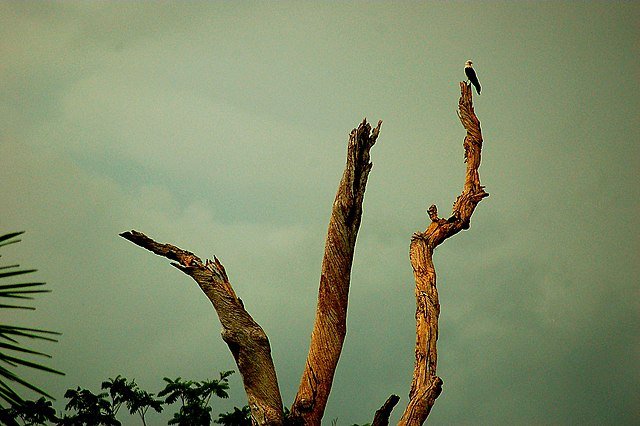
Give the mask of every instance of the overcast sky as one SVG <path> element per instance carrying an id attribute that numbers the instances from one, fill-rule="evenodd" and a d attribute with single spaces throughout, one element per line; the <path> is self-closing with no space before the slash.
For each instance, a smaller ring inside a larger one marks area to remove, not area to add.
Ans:
<path id="1" fill-rule="evenodd" d="M 290 407 L 304 366 L 313 319 L 325 233 L 333 198 L 344 164 L 348 133 L 363 119 L 385 121 L 375 147 L 353 267 L 347 338 L 324 421 L 346 425 L 368 422 L 391 392 L 403 397 L 392 419 L 397 420 L 406 403 L 414 360 L 414 295 L 408 251 L 411 234 L 428 226 L 427 207 L 435 202 L 445 217 L 463 184 L 463 129 L 455 114 L 465 61 L 472 58 L 484 91 L 473 99 L 485 139 L 480 177 L 490 195 L 477 207 L 470 229 L 445 242 L 435 253 L 441 306 L 438 372 L 445 384 L 429 419 L 436 425 L 638 424 L 640 393 L 639 285 L 640 268 L 639 31 L 639 3 L 508 3 L 278 3 L 0 2 L 0 232 L 26 230 L 22 243 L 2 248 L 2 264 L 20 263 L 40 270 L 31 278 L 46 281 L 53 293 L 37 297 L 37 311 L 12 314 L 8 321 L 63 331 L 60 343 L 38 346 L 54 355 L 48 364 L 66 372 L 67 376 L 28 375 L 63 401 L 64 390 L 79 385 L 97 391 L 101 380 L 121 374 L 157 393 L 165 376 L 204 379 L 235 367 L 212 306 L 193 281 L 161 259 L 117 236 L 132 228 L 205 257 L 218 256 L 246 307 L 270 337 L 284 402 Z M 231 400 L 214 406 L 214 412 L 246 402 L 238 374 L 234 375 Z M 153 417 L 157 425 L 170 416 Z"/>

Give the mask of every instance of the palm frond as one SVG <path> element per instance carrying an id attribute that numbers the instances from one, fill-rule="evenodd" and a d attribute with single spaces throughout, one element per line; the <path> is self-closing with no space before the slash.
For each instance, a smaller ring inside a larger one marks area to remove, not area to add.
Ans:
<path id="1" fill-rule="evenodd" d="M 58 332 L 12 325 L 0 324 L 0 363 L 6 366 L 0 365 L 0 400 L 14 406 L 22 406 L 25 402 L 14 389 L 13 385 L 18 384 L 48 398 L 54 399 L 43 390 L 14 373 L 8 368 L 25 367 L 54 374 L 65 375 L 62 372 L 24 358 L 24 356 L 42 356 L 50 359 L 50 355 L 24 347 L 20 341 L 22 339 L 33 339 L 57 342 L 52 336 L 61 335 Z M 38 288 L 46 284 L 42 282 L 24 282 L 22 283 L 12 283 L 0 285 L 0 298 L 5 298 L 25 300 L 32 300 L 34 294 L 46 293 L 50 290 Z M 0 280 L 32 273 L 38 271 L 34 269 L 20 269 L 19 264 L 0 266 Z M 22 241 L 14 238 L 24 233 L 23 231 L 0 235 L 0 247 Z M 32 310 L 36 308 L 30 306 L 7 304 L 0 304 L 0 309 L 25 309 Z"/>
<path id="2" fill-rule="evenodd" d="M 37 269 L 28 269 L 26 270 L 22 270 L 7 272 L 0 273 L 0 278 L 2 278 L 19 275 L 25 274 L 32 273 L 37 271 Z M 18 265 L 14 265 L 18 267 L 20 266 Z"/>
<path id="3" fill-rule="evenodd" d="M 0 361 L 10 364 L 27 366 L 28 367 L 61 375 L 64 375 L 64 373 L 48 367 L 44 366 L 40 364 L 24 360 L 24 359 L 9 356 L 3 353 L 0 353 Z M 47 355 L 47 357 L 51 357 Z"/>
<path id="4" fill-rule="evenodd" d="M 60 335 L 63 333 L 52 331 L 22 327 L 13 326 L 0 324 L 0 338 L 4 338 L 15 343 L 18 341 L 8 336 L 12 335 L 15 336 L 24 337 L 32 339 L 44 340 L 53 342 L 57 342 L 58 340 L 48 337 L 42 335 L 40 334 L 53 335 Z"/>
<path id="5" fill-rule="evenodd" d="M 52 396 L 48 394 L 43 390 L 28 382 L 22 379 L 8 370 L 0 366 L 0 376 L 20 384 L 25 387 L 41 395 L 49 398 L 55 400 Z M 10 386 L 0 379 L 0 383 L 2 383 L 8 390 L 12 391 L 21 402 L 16 405 L 21 405 L 22 399 L 18 394 L 14 392 Z M 11 403 L 11 401 L 7 401 L 7 402 Z"/>
<path id="6" fill-rule="evenodd" d="M 23 290 L 30 287 L 42 286 L 47 283 L 41 282 L 31 282 L 29 283 L 24 283 L 12 284 L 0 285 L 0 297 L 16 297 L 32 299 L 31 297 L 26 297 L 20 296 L 24 294 L 45 293 L 51 292 L 52 291 L 47 289 L 31 290 Z"/>
<path id="7" fill-rule="evenodd" d="M 9 386 L 2 380 L 0 378 L 0 399 L 2 399 L 9 403 L 9 404 L 14 406 L 23 404 L 23 399 Z"/>
<path id="8" fill-rule="evenodd" d="M 29 349 L 22 347 L 18 345 L 14 345 L 6 343 L 0 342 L 0 348 L 2 348 L 18 352 L 28 353 L 30 354 L 42 356 L 49 358 L 51 358 L 51 356 L 47 354 Z"/>
<path id="9" fill-rule="evenodd" d="M 20 239 L 12 241 L 9 241 L 5 243 L 1 243 L 4 241 L 9 240 L 24 233 L 26 231 L 20 231 L 16 232 L 10 233 L 3 235 L 0 236 L 0 246 L 16 243 L 21 241 Z"/>
<path id="10" fill-rule="evenodd" d="M 34 307 L 24 306 L 14 305 L 0 304 L 0 310 L 1 308 L 12 309 L 33 310 L 35 310 L 35 308 Z"/>
<path id="11" fill-rule="evenodd" d="M 32 300 L 31 295 L 50 292 L 50 290 L 40 289 L 29 289 L 31 288 L 45 285 L 45 283 L 39 282 L 34 282 L 30 283 L 24 283 L 0 285 L 0 298 L 6 298 L 26 300 Z M 22 305 L 4 304 L 0 304 L 0 308 L 16 309 L 35 310 L 35 308 L 33 307 Z"/>
<path id="12" fill-rule="evenodd" d="M 12 268 L 19 267 L 19 265 L 17 264 L 14 265 L 0 266 L 0 270 Z"/>

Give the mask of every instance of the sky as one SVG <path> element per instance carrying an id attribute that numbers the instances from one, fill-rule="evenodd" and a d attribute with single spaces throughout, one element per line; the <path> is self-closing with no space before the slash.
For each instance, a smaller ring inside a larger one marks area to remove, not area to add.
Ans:
<path id="1" fill-rule="evenodd" d="M 344 165 L 348 133 L 364 118 L 384 121 L 375 147 L 353 266 L 346 341 L 325 415 L 326 424 L 337 418 L 339 426 L 369 422 L 390 393 L 402 396 L 391 421 L 397 421 L 406 404 L 413 366 L 415 334 L 413 280 L 408 254 L 411 233 L 427 228 L 427 207 L 435 203 L 444 217 L 464 184 L 463 129 L 455 115 L 465 60 L 472 59 L 483 89 L 473 100 L 485 137 L 480 177 L 490 195 L 478 205 L 468 230 L 446 241 L 434 254 L 441 305 L 438 374 L 445 382 L 428 421 L 435 425 L 640 424 L 640 288 L 640 211 L 639 88 L 640 4 L 632 2 L 44 2 L 0 2 L 0 233 L 25 230 L 22 243 L 2 248 L 1 263 L 39 269 L 31 278 L 45 281 L 52 293 L 36 298 L 34 312 L 3 313 L 3 321 L 63 332 L 58 344 L 31 344 L 53 356 L 46 364 L 66 372 L 65 377 L 23 372 L 59 399 L 54 404 L 62 409 L 64 390 L 80 386 L 97 391 L 102 380 L 121 374 L 153 393 L 161 389 L 163 376 L 203 380 L 235 367 L 212 306 L 193 281 L 163 260 L 117 236 L 130 228 L 223 263 L 239 297 L 268 334 L 285 406 L 292 403 L 304 365 L 313 321 L 325 234 L 333 199 Z M 231 399 L 214 404 L 214 414 L 246 403 L 238 373 L 231 379 Z M 166 424 L 167 415 L 152 417 L 152 424 Z"/>

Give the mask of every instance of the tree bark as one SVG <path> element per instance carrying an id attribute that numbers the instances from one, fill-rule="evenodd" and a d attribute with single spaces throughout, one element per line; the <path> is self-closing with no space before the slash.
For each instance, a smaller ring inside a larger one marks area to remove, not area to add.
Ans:
<path id="1" fill-rule="evenodd" d="M 259 425 L 282 425 L 284 421 L 283 406 L 268 339 L 266 334 L 245 309 L 241 300 L 235 293 L 229 281 L 224 268 L 216 257 L 213 261 L 207 260 L 203 261 L 192 253 L 169 244 L 158 243 L 140 232 L 131 231 L 119 234 L 124 238 L 145 249 L 174 261 L 171 264 L 194 279 L 212 303 L 222 325 L 222 338 L 227 344 L 234 358 L 242 377 L 250 408 L 253 423 Z"/>
<path id="2" fill-rule="evenodd" d="M 350 134 L 345 169 L 336 194 L 329 223 L 322 266 L 315 321 L 305 367 L 289 418 L 290 424 L 319 425 L 323 416 L 346 333 L 346 320 L 351 269 L 368 175 L 372 166 L 369 153 L 379 134 L 381 122 L 373 129 L 366 119 Z M 464 142 L 465 158 L 467 169 L 463 190 L 454 203 L 452 215 L 447 219 L 438 217 L 436 206 L 432 205 L 428 211 L 431 222 L 425 231 L 413 234 L 410 249 L 410 258 L 414 273 L 416 302 L 416 359 L 409 401 L 399 425 L 421 425 L 426 419 L 442 388 L 442 381 L 436 374 L 439 305 L 432 251 L 446 239 L 469 227 L 471 216 L 478 202 L 488 195 L 480 184 L 478 170 L 482 145 L 481 125 L 474 113 L 470 86 L 460 82 L 461 92 L 458 115 L 467 132 Z M 174 261 L 172 265 L 193 278 L 212 303 L 223 327 L 222 336 L 233 355 L 241 375 L 249 401 L 253 423 L 259 425 L 281 425 L 285 422 L 282 402 L 267 336 L 246 310 L 232 288 L 223 266 L 217 259 L 203 261 L 192 253 L 169 244 L 159 243 L 139 232 L 131 231 L 119 235 L 154 253 Z M 391 411 L 398 401 L 398 396 L 392 395 L 374 417 L 375 426 L 387 425 Z"/>
<path id="3" fill-rule="evenodd" d="M 399 401 L 399 396 L 395 395 L 391 395 L 380 409 L 376 411 L 373 421 L 370 426 L 388 426 L 389 422 L 389 418 L 392 411 L 395 406 Z"/>
<path id="4" fill-rule="evenodd" d="M 373 131 L 366 119 L 350 135 L 347 152 L 347 163 L 334 202 L 328 230 L 322 267 L 315 324 L 312 334 L 309 353 L 299 390 L 291 410 L 290 422 L 308 425 L 319 425 L 323 415 L 346 332 L 346 317 L 351 268 L 357 234 L 361 219 L 363 198 L 371 165 L 369 152 L 379 135 L 381 120 Z M 223 266 L 217 259 L 203 261 L 193 253 L 169 244 L 159 243 L 136 230 L 119 234 L 124 238 L 156 254 L 175 261 L 171 264 L 193 278 L 212 303 L 223 327 L 222 336 L 233 355 L 241 375 L 250 406 L 253 424 L 261 425 L 282 425 L 284 421 L 282 402 L 267 336 L 246 310 L 230 284 Z"/>
<path id="5" fill-rule="evenodd" d="M 329 223 L 322 266 L 315 320 L 308 355 L 298 391 L 291 409 L 290 417 L 293 423 L 301 423 L 307 425 L 320 425 L 331 388 L 334 375 L 342 349 L 346 331 L 346 320 L 351 268 L 356 240 L 362 214 L 362 204 L 368 176 L 371 166 L 369 151 L 376 141 L 380 130 L 381 120 L 373 131 L 366 119 L 350 135 L 347 152 L 347 160 L 344 172 L 336 194 Z"/>
<path id="6" fill-rule="evenodd" d="M 463 144 L 465 153 L 464 157 L 467 164 L 465 180 L 462 192 L 454 202 L 452 215 L 447 219 L 438 217 L 437 209 L 434 204 L 427 210 L 431 222 L 425 231 L 415 233 L 412 237 L 410 247 L 410 259 L 414 273 L 416 305 L 416 331 L 415 364 L 412 383 L 409 396 L 410 400 L 398 425 L 423 425 L 442 389 L 442 380 L 436 375 L 437 357 L 438 320 L 440 311 L 436 281 L 436 273 L 432 258 L 434 249 L 448 238 L 469 227 L 471 218 L 476 206 L 481 200 L 489 195 L 480 184 L 478 169 L 480 165 L 482 142 L 480 123 L 474 112 L 471 87 L 461 81 L 461 96 L 459 100 L 458 115 L 467 132 Z"/>

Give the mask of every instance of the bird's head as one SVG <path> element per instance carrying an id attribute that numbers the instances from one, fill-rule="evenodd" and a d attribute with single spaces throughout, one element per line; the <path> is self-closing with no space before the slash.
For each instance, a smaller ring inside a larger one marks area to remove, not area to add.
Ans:
<path id="1" fill-rule="evenodd" d="M 471 60 L 467 60 L 465 64 L 465 67 L 472 67 L 473 63 Z"/>

